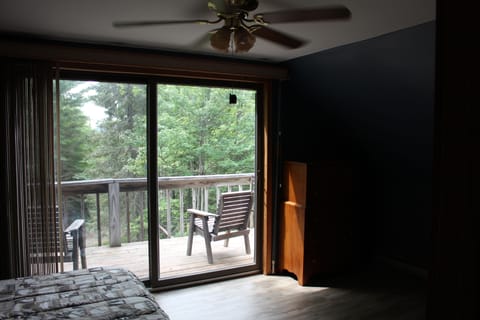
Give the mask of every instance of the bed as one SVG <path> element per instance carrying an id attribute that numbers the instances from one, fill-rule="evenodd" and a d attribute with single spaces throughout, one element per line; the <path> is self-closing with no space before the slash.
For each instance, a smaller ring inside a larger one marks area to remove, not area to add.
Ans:
<path id="1" fill-rule="evenodd" d="M 154 319 L 169 320 L 169 316 L 165 312 L 158 304 L 153 296 L 135 274 L 125 269 L 119 268 L 105 268 L 99 267 L 41 276 L 35 276 L 4 280 L 0 280 L 0 319 L 71 319 L 75 318 L 92 319 Z"/>

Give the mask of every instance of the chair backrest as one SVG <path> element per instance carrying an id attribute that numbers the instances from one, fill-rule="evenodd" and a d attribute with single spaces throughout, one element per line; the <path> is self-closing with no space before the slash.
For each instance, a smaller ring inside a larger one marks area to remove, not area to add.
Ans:
<path id="1" fill-rule="evenodd" d="M 218 216 L 215 220 L 212 233 L 217 234 L 222 231 L 237 230 L 242 230 L 247 229 L 250 214 L 253 202 L 253 194 L 251 190 L 247 191 L 226 192 L 221 194 L 220 197 L 217 212 Z"/>

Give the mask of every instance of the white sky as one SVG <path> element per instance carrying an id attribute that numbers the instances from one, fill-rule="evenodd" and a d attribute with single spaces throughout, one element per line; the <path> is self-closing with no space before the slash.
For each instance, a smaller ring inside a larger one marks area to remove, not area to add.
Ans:
<path id="1" fill-rule="evenodd" d="M 104 108 L 95 104 L 94 102 L 90 101 L 86 103 L 81 108 L 83 112 L 89 119 L 89 124 L 91 128 L 96 128 L 99 121 L 103 120 L 106 117 Z"/>
<path id="2" fill-rule="evenodd" d="M 104 108 L 96 104 L 92 101 L 89 101 L 83 105 L 81 109 L 85 116 L 89 117 L 89 124 L 91 128 L 96 128 L 99 121 L 103 120 L 106 117 Z M 93 84 L 96 84 L 97 82 L 90 81 L 86 81 L 78 85 L 70 90 L 71 93 L 77 93 Z M 95 94 L 95 90 L 90 90 L 83 93 L 86 98 Z"/>

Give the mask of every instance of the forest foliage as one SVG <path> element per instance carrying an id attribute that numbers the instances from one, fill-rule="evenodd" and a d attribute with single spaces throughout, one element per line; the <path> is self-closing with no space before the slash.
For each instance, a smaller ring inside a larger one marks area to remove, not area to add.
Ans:
<path id="1" fill-rule="evenodd" d="M 164 177 L 219 174 L 253 173 L 255 165 L 255 112 L 256 92 L 252 90 L 198 86 L 163 84 L 157 84 L 157 161 L 159 176 Z M 89 180 L 112 178 L 138 178 L 147 176 L 147 87 L 143 84 L 100 82 L 87 82 L 63 80 L 60 86 L 60 166 L 62 181 Z M 134 239 L 144 239 L 143 225 L 147 223 L 144 194 L 133 195 L 134 216 L 130 221 L 129 230 Z M 91 217 L 89 211 L 93 201 L 87 197 L 83 200 L 90 204 L 81 212 L 80 198 L 64 200 L 68 207 L 70 218 L 81 215 L 86 217 L 91 230 L 96 230 L 96 217 Z M 229 104 L 229 95 L 232 91 L 237 97 L 237 104 Z M 102 209 L 102 224 L 106 224 L 108 212 Z M 175 230 L 179 230 L 180 226 L 175 226 Z"/>

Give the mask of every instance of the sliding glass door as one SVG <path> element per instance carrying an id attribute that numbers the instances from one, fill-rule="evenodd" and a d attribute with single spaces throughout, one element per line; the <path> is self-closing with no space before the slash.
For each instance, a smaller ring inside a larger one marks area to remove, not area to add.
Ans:
<path id="1" fill-rule="evenodd" d="M 244 236 L 233 237 L 224 241 L 208 241 L 198 233 L 191 234 L 190 216 L 188 209 L 194 209 L 216 214 L 221 193 L 249 190 L 255 194 L 256 142 L 256 89 L 234 89 L 209 85 L 157 84 L 157 164 L 159 180 L 158 185 L 158 214 L 160 279 L 164 279 L 195 275 L 255 265 L 255 206 L 252 206 L 247 218 L 248 240 L 254 250 L 246 250 L 246 246 Z M 213 262 L 207 260 L 207 246 L 211 246 Z M 191 251 L 187 256 L 188 236 L 192 239 Z M 212 229 L 215 219 L 212 215 L 208 223 Z"/>
<path id="2" fill-rule="evenodd" d="M 81 221 L 86 245 L 83 253 L 87 267 L 113 266 L 127 268 L 154 287 L 242 272 L 259 271 L 257 198 L 258 138 L 257 132 L 259 89 L 250 85 L 208 81 L 168 82 L 152 77 L 135 78 L 72 73 L 64 76 L 59 83 L 58 134 L 57 174 L 61 192 L 59 207 L 62 227 L 64 231 L 77 220 Z M 227 241 L 211 241 L 212 261 L 207 260 L 207 242 L 198 232 L 192 235 L 191 253 L 187 255 L 190 221 L 189 208 L 216 214 L 221 193 L 249 190 L 253 193 L 253 202 L 247 217 L 248 236 L 231 237 Z M 65 253 L 64 271 L 73 269 L 76 265 Z M 65 244 L 72 240 L 72 235 L 65 232 Z"/>

